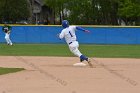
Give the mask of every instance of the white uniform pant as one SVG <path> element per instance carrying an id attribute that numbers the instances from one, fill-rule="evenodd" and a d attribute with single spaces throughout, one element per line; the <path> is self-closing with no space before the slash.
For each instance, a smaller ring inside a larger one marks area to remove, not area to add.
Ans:
<path id="1" fill-rule="evenodd" d="M 7 44 L 8 44 L 12 45 L 12 41 L 10 39 L 10 34 L 6 33 L 5 36 L 5 37 Z"/>
<path id="2" fill-rule="evenodd" d="M 75 41 L 70 44 L 68 44 L 70 51 L 75 55 L 79 57 L 82 55 L 78 48 L 79 47 L 79 43 L 76 41 Z"/>

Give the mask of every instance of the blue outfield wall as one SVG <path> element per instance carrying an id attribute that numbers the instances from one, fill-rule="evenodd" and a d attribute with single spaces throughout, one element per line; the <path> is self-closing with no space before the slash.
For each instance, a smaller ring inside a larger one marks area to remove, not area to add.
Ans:
<path id="1" fill-rule="evenodd" d="M 87 44 L 140 44 L 140 27 L 99 27 L 95 26 L 91 27 L 85 26 L 87 27 L 82 27 L 91 31 L 90 33 L 85 33 L 81 31 L 78 31 L 76 32 L 79 43 Z M 60 33 L 63 28 L 60 26 L 12 26 L 11 39 L 14 43 L 64 43 L 64 40 L 60 40 L 57 38 L 57 34 Z M 4 36 L 4 32 L 1 30 L 0 33 L 0 42 L 5 42 Z M 1 28 L 2 29 L 2 26 L 0 26 L 0 30 Z"/>

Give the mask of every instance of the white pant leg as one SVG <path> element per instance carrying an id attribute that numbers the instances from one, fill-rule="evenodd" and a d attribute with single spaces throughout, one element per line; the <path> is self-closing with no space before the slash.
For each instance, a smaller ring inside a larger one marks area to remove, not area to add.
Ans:
<path id="1" fill-rule="evenodd" d="M 6 32 L 5 37 L 7 44 L 13 45 L 12 44 L 12 42 L 9 37 L 11 35 L 7 33 Z"/>
<path id="2" fill-rule="evenodd" d="M 7 44 L 10 44 L 9 39 L 9 33 L 8 35 L 6 32 L 5 37 Z"/>
<path id="3" fill-rule="evenodd" d="M 79 48 L 79 43 L 77 41 L 73 41 L 75 42 L 72 42 L 69 46 L 70 51 L 75 55 L 79 57 L 83 54 L 79 51 L 78 46 Z"/>

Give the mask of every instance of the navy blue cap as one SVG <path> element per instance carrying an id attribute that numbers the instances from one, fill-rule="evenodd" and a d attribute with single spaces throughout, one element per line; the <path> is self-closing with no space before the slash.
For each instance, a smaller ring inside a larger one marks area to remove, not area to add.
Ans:
<path id="1" fill-rule="evenodd" d="M 69 22 L 67 20 L 63 20 L 62 23 L 62 27 L 65 28 L 69 27 Z"/>

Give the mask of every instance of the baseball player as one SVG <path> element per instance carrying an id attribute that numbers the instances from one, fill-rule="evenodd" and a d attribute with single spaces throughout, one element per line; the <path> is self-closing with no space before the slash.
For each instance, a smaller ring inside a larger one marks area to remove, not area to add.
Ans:
<path id="1" fill-rule="evenodd" d="M 10 26 L 6 24 L 5 24 L 2 29 L 5 33 L 5 38 L 8 46 L 9 45 L 13 45 L 12 41 L 10 39 L 11 26 Z"/>
<path id="2" fill-rule="evenodd" d="M 76 30 L 80 30 L 86 32 L 91 32 L 89 31 L 84 29 L 78 26 L 69 26 L 69 22 L 67 20 L 63 20 L 62 22 L 62 26 L 64 29 L 60 32 L 62 33 L 58 34 L 58 36 L 61 40 L 62 39 L 64 38 L 69 47 L 70 51 L 75 55 L 79 57 L 81 62 L 85 61 L 84 60 L 88 62 L 91 67 L 93 65 L 90 63 L 90 59 L 81 53 L 78 48 L 79 46 L 79 44 L 77 40 L 75 32 Z"/>

